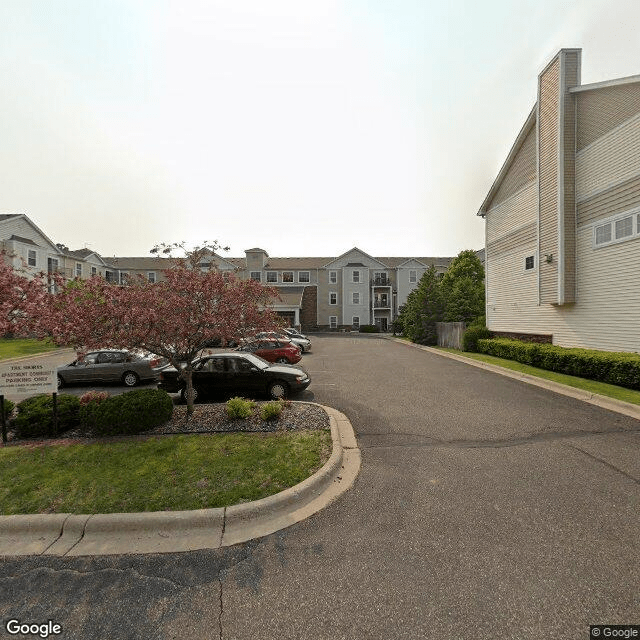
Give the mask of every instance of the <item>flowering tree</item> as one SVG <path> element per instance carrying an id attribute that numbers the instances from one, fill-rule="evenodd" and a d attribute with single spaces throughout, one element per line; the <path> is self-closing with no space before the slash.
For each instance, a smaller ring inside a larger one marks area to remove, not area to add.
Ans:
<path id="1" fill-rule="evenodd" d="M 18 335 L 30 333 L 34 320 L 40 313 L 47 295 L 47 290 L 45 277 L 42 273 L 30 279 L 16 271 L 7 261 L 8 255 L 3 250 L 0 254 L 0 336 L 9 333 Z"/>
<path id="2" fill-rule="evenodd" d="M 226 340 L 238 339 L 249 331 L 272 330 L 279 325 L 278 316 L 266 306 L 277 295 L 276 291 L 252 280 L 240 280 L 231 274 L 227 277 L 217 270 L 203 271 L 192 267 L 188 261 L 177 261 L 164 271 L 165 279 L 153 284 L 141 277 L 131 278 L 125 286 L 114 285 L 97 276 L 87 280 L 74 280 L 63 285 L 57 294 L 50 296 L 46 315 L 42 315 L 41 330 L 50 334 L 56 343 L 72 345 L 78 348 L 120 348 L 144 350 L 165 358 L 180 371 L 185 380 L 189 414 L 193 413 L 193 389 L 192 382 L 193 362 L 206 343 L 215 338 Z"/>

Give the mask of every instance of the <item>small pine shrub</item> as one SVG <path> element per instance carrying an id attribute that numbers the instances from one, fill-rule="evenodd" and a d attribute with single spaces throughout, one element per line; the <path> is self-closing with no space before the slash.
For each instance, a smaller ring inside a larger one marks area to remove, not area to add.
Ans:
<path id="1" fill-rule="evenodd" d="M 17 405 L 17 416 L 12 420 L 12 425 L 18 437 L 25 438 L 49 436 L 53 435 L 54 420 L 53 409 L 53 396 L 46 394 L 40 394 L 24 400 Z M 76 396 L 66 395 L 57 395 L 58 432 L 61 433 L 77 427 L 80 423 L 79 413 L 81 404 Z"/>
<path id="2" fill-rule="evenodd" d="M 270 420 L 274 420 L 280 417 L 284 408 L 284 402 L 278 400 L 263 405 L 260 412 L 260 416 L 262 420 L 266 421 Z"/>
<path id="3" fill-rule="evenodd" d="M 241 419 L 248 418 L 252 415 L 255 404 L 253 401 L 239 397 L 235 397 L 227 400 L 226 407 L 228 416 L 232 419 Z"/>
<path id="4" fill-rule="evenodd" d="M 171 418 L 173 411 L 173 402 L 168 393 L 159 389 L 141 389 L 110 397 L 99 403 L 91 403 L 85 406 L 94 408 L 82 415 L 88 420 L 85 424 L 96 436 L 127 435 L 140 433 L 158 426 L 166 422 Z"/>
<path id="5" fill-rule="evenodd" d="M 492 337 L 491 336 L 491 332 L 484 326 L 471 326 L 464 331 L 463 338 L 463 351 L 468 352 L 478 352 L 478 340 Z"/>

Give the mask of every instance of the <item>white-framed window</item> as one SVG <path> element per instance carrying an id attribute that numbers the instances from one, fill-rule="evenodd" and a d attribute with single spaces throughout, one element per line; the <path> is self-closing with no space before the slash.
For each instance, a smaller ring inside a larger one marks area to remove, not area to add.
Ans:
<path id="1" fill-rule="evenodd" d="M 285 283 L 293 283 L 294 281 L 294 272 L 292 271 L 283 271 L 282 274 L 282 282 Z"/>
<path id="2" fill-rule="evenodd" d="M 336 329 L 337 327 L 337 316 L 330 316 L 329 319 L 329 324 L 331 329 Z"/>
<path id="3" fill-rule="evenodd" d="M 337 293 L 335 292 L 330 292 L 329 295 L 329 304 L 332 305 L 337 305 Z"/>
<path id="4" fill-rule="evenodd" d="M 359 292 L 353 292 L 352 295 L 352 304 L 357 305 L 361 304 L 360 303 L 360 296 Z"/>
<path id="5" fill-rule="evenodd" d="M 535 254 L 524 257 L 526 258 L 525 259 L 525 263 L 524 267 L 525 271 L 534 270 L 535 268 Z"/>
<path id="6" fill-rule="evenodd" d="M 360 317 L 358 316 L 353 316 L 352 321 L 352 328 L 358 330 L 360 327 Z"/>
<path id="7" fill-rule="evenodd" d="M 410 270 L 409 273 L 409 282 L 412 283 L 416 283 L 417 281 L 417 270 Z"/>
<path id="8" fill-rule="evenodd" d="M 352 273 L 352 282 L 355 283 L 360 283 L 360 271 L 358 270 L 354 270 Z"/>
<path id="9" fill-rule="evenodd" d="M 266 274 L 266 282 L 269 283 L 277 283 L 278 281 L 278 276 L 277 272 L 273 271 L 267 271 Z"/>
<path id="10" fill-rule="evenodd" d="M 329 271 L 329 283 L 332 284 L 336 284 L 337 282 L 337 271 Z"/>
<path id="11" fill-rule="evenodd" d="M 309 283 L 310 281 L 310 272 L 308 271 L 299 271 L 298 274 L 298 282 L 301 283 Z"/>
<path id="12" fill-rule="evenodd" d="M 59 268 L 59 263 L 58 259 L 54 258 L 48 258 L 47 261 L 47 267 L 48 273 L 53 273 L 58 272 Z"/>
<path id="13" fill-rule="evenodd" d="M 37 266 L 37 254 L 35 250 L 28 250 L 28 266 L 35 267 Z"/>
<path id="14" fill-rule="evenodd" d="M 597 248 L 608 245 L 626 241 L 631 239 L 640 237 L 640 217 L 639 208 L 605 219 L 598 221 L 593 224 L 593 247 Z"/>
<path id="15" fill-rule="evenodd" d="M 76 277 L 81 277 L 82 275 L 82 263 L 75 263 L 75 273 Z"/>
<path id="16" fill-rule="evenodd" d="M 91 268 L 91 276 L 93 276 L 97 275 L 97 267 L 93 266 Z"/>
<path id="17" fill-rule="evenodd" d="M 128 272 L 124 271 L 121 271 L 119 274 L 119 281 L 121 285 L 126 283 L 129 275 Z"/>
<path id="18" fill-rule="evenodd" d="M 250 279 L 259 282 L 261 282 L 261 272 L 259 271 L 253 271 L 251 272 L 250 273 Z"/>
<path id="19" fill-rule="evenodd" d="M 147 274 L 147 276 L 148 282 L 153 283 L 157 282 L 156 281 L 156 272 L 154 271 L 149 271 Z"/>

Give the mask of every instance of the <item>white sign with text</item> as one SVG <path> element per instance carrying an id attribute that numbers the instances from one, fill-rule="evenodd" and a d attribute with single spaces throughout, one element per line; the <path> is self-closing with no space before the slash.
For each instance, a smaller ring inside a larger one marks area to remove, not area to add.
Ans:
<path id="1" fill-rule="evenodd" d="M 57 376 L 56 369 L 44 365 L 34 364 L 23 364 L 18 363 L 14 364 L 0 365 L 0 393 L 3 395 L 27 395 L 41 393 L 52 393 L 57 392 Z"/>

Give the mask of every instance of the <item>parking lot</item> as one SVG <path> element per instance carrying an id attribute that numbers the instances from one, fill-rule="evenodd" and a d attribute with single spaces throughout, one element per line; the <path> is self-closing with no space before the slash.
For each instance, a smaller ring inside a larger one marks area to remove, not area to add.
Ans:
<path id="1" fill-rule="evenodd" d="M 178 554 L 69 559 L 41 557 L 6 559 L 0 564 L 0 617 L 36 621 L 51 618 L 63 625 L 64 638 L 272 638 L 532 639 L 589 638 L 589 624 L 609 623 L 632 624 L 640 620 L 638 585 L 640 509 L 640 422 L 524 383 L 373 336 L 313 336 L 313 350 L 301 360 L 313 384 L 299 398 L 332 406 L 346 414 L 354 426 L 362 453 L 362 469 L 354 487 L 337 502 L 307 520 L 264 538 L 225 549 Z"/>

